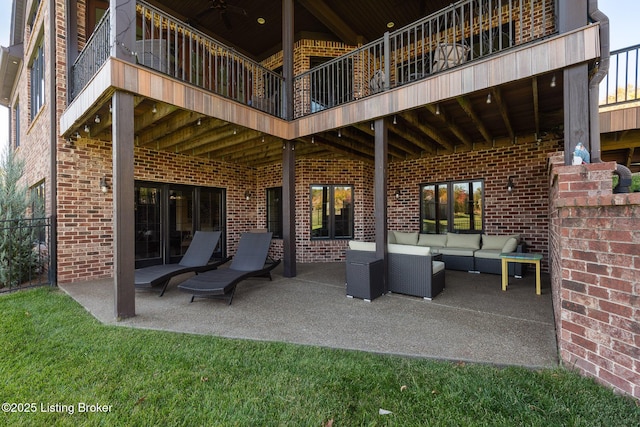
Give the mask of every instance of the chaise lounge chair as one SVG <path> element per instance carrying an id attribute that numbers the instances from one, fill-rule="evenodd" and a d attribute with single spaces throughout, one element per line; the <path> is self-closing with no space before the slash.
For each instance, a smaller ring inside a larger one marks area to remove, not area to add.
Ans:
<path id="1" fill-rule="evenodd" d="M 135 270 L 135 287 L 141 289 L 161 289 L 160 297 L 163 295 L 171 278 L 181 274 L 192 272 L 198 273 L 214 269 L 231 259 L 230 257 L 211 263 L 209 263 L 211 257 L 220 239 L 221 235 L 221 231 L 196 231 L 194 236 L 186 252 L 179 263 L 157 265 L 141 268 Z"/>
<path id="2" fill-rule="evenodd" d="M 263 233 L 243 233 L 240 239 L 237 251 L 229 267 L 206 272 L 190 278 L 178 285 L 178 289 L 184 292 L 192 294 L 191 302 L 197 297 L 227 299 L 230 306 L 238 283 L 250 277 L 267 277 L 271 280 L 271 271 L 279 264 L 281 260 L 268 260 L 268 251 L 270 247 L 272 232 Z"/>

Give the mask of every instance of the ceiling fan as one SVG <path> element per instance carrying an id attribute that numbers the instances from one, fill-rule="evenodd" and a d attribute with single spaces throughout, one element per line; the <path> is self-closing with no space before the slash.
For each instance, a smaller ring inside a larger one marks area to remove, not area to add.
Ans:
<path id="1" fill-rule="evenodd" d="M 209 6 L 197 14 L 196 15 L 196 21 L 198 21 L 202 18 L 210 13 L 214 12 L 218 12 L 221 19 L 225 27 L 229 30 L 233 28 L 231 20 L 228 14 L 229 12 L 244 16 L 248 16 L 246 10 L 240 7 L 234 5 L 228 4 L 227 0 L 209 0 Z"/>

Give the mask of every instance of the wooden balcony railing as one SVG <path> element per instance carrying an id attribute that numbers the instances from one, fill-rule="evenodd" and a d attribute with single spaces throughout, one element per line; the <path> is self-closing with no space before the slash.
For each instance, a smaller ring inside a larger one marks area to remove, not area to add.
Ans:
<path id="1" fill-rule="evenodd" d="M 640 100 L 639 75 L 640 45 L 633 46 L 611 52 L 610 57 L 608 74 L 604 80 L 600 83 L 600 106 L 619 104 L 636 101 Z"/>

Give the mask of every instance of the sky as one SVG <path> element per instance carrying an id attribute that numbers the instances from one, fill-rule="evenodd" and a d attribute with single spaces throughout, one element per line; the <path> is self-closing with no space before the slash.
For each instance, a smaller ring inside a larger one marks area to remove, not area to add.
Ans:
<path id="1" fill-rule="evenodd" d="M 598 0 L 598 8 L 610 19 L 610 38 L 611 44 L 610 49 L 614 50 L 640 44 L 640 34 L 635 27 L 640 16 L 640 2 L 637 0 Z M 9 47 L 9 40 L 12 0 L 0 0 L 0 5 L 5 12 L 0 13 L 0 46 Z M 3 150 L 8 141 L 8 109 L 4 107 L 0 107 L 0 150 Z"/>

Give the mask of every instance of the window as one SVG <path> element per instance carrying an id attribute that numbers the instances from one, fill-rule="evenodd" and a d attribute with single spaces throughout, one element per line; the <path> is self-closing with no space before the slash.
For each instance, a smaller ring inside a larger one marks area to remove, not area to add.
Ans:
<path id="1" fill-rule="evenodd" d="M 353 215 L 354 211 L 353 202 L 353 186 L 327 185 L 313 185 L 311 188 L 311 239 L 330 239 L 353 238 Z"/>
<path id="2" fill-rule="evenodd" d="M 475 181 L 462 181 L 426 184 L 421 185 L 421 233 L 429 233 L 442 234 L 448 232 L 482 232 L 484 220 L 483 201 L 483 180 Z"/>
<path id="3" fill-rule="evenodd" d="M 89 0 L 87 5 L 86 22 L 87 40 L 94 31 L 97 24 L 102 18 L 107 11 L 109 7 L 109 1 L 101 0 Z"/>
<path id="4" fill-rule="evenodd" d="M 267 188 L 266 192 L 267 224 L 267 230 L 273 233 L 274 238 L 283 238 L 283 216 L 282 187 L 275 187 L 273 188 Z"/>
<path id="5" fill-rule="evenodd" d="M 31 119 L 33 120 L 44 104 L 45 100 L 45 88 L 44 75 L 45 71 L 44 51 L 43 41 L 41 40 L 36 50 L 36 53 L 31 66 L 30 82 L 31 86 Z"/>

